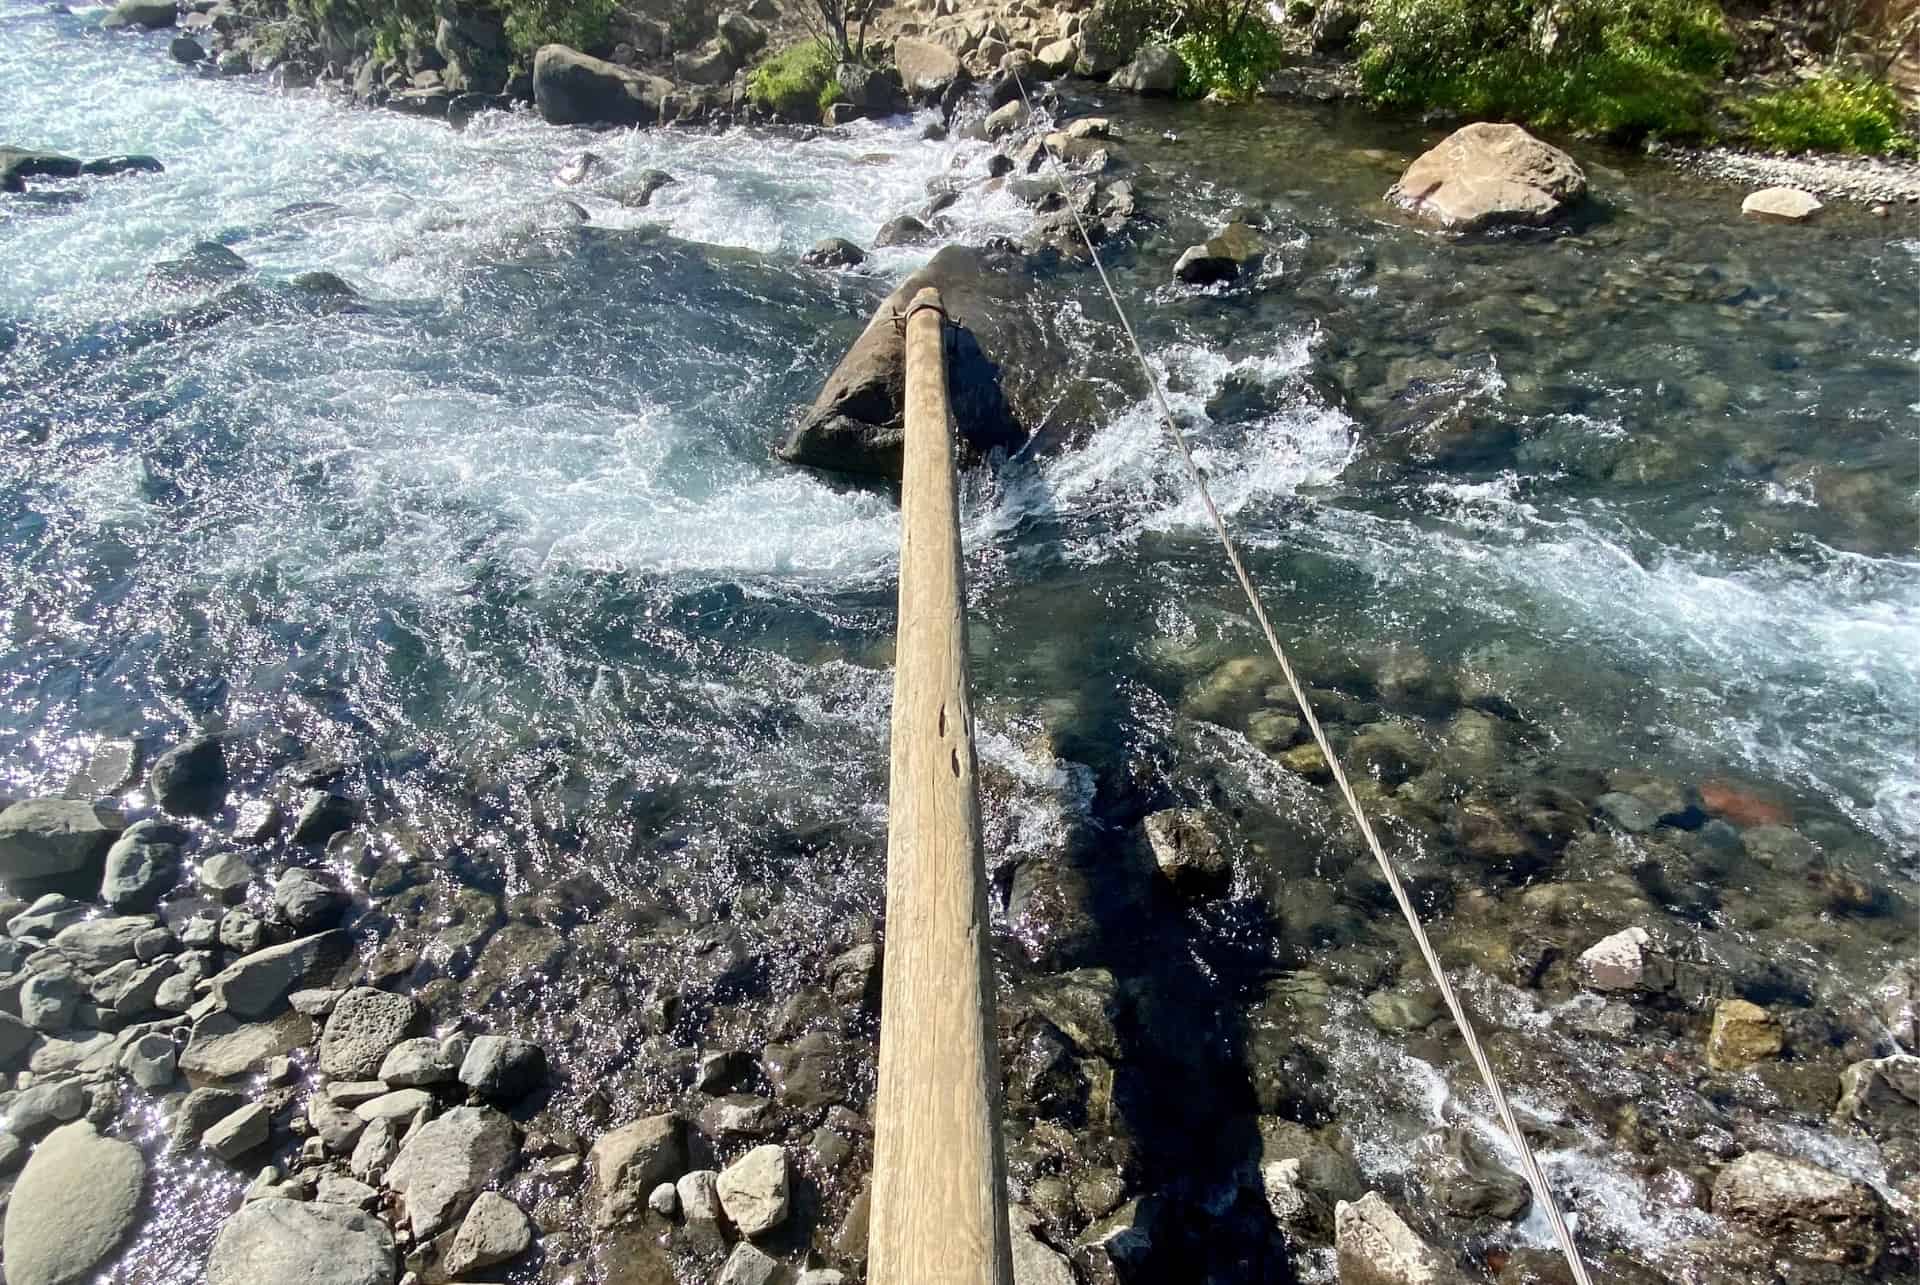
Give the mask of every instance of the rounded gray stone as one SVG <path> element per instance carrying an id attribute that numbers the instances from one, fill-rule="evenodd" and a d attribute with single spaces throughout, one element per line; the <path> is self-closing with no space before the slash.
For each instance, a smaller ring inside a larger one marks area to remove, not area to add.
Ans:
<path id="1" fill-rule="evenodd" d="M 9 1285 L 77 1285 L 92 1278 L 95 1270 L 121 1242 L 135 1223 L 147 1167 L 139 1150 L 125 1142 L 100 1136 L 89 1122 L 80 1121 L 57 1128 L 34 1151 L 12 1192 L 4 1226 L 4 1257 Z M 248 1285 L 268 1285 L 268 1281 L 254 1276 Z"/>
<path id="2" fill-rule="evenodd" d="M 270 1197 L 248 1202 L 220 1229 L 207 1265 L 207 1285 L 394 1285 L 398 1274 L 394 1238 L 379 1218 L 343 1204 L 304 1202 Z"/>

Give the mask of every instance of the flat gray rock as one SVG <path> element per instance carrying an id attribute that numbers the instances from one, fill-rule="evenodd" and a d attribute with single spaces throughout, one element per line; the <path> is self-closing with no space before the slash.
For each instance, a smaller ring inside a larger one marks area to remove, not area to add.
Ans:
<path id="1" fill-rule="evenodd" d="M 388 1052 L 408 1036 L 418 1017 L 417 1005 L 408 997 L 366 987 L 355 987 L 340 998 L 327 1020 L 320 1043 L 320 1068 L 329 1076 L 344 1079 L 362 1079 L 374 1077 Z"/>
<path id="2" fill-rule="evenodd" d="M 179 1068 L 189 1076 L 203 1080 L 224 1080 L 257 1071 L 271 1058 L 286 1056 L 310 1041 L 312 1022 L 303 1015 L 289 1011 L 270 1021 L 248 1023 L 224 1011 L 215 1011 L 196 1023 L 189 1043 L 179 1058 Z"/>
<path id="3" fill-rule="evenodd" d="M 220 1229 L 207 1265 L 207 1285 L 394 1285 L 398 1274 L 394 1238 L 380 1219 L 347 1205 L 266 1198 L 247 1203 Z"/>
<path id="4" fill-rule="evenodd" d="M 209 1126 L 202 1135 L 201 1146 L 225 1161 L 233 1161 L 266 1142 L 269 1136 L 270 1114 L 264 1104 L 254 1103 L 242 1107 Z"/>
<path id="5" fill-rule="evenodd" d="M 119 830 L 103 823 L 88 802 L 62 799 L 44 799 L 19 802 L 0 812 L 0 879 L 41 878 L 75 872 L 105 854 Z"/>
<path id="6" fill-rule="evenodd" d="M 259 950 L 236 961 L 213 979 L 214 993 L 230 1011 L 242 1017 L 260 1017 L 275 1009 L 308 980 L 345 960 L 351 940 L 341 931 L 316 934 Z"/>
<path id="7" fill-rule="evenodd" d="M 9 1285 L 75 1285 L 91 1279 L 95 1270 L 122 1241 L 135 1223 L 147 1167 L 139 1150 L 125 1142 L 100 1136 L 90 1123 L 81 1121 L 56 1129 L 33 1152 L 11 1195 L 4 1226 L 4 1257 Z M 255 1277 L 249 1285 L 269 1285 L 264 1279 Z"/>
<path id="8" fill-rule="evenodd" d="M 495 1192 L 487 1191 L 477 1196 L 462 1223 L 445 1261 L 448 1272 L 456 1276 L 508 1262 L 525 1252 L 531 1246 L 533 1229 L 530 1219 L 513 1201 Z"/>
<path id="9" fill-rule="evenodd" d="M 104 917 L 74 923 L 56 933 L 50 944 L 82 966 L 91 970 L 104 969 L 123 960 L 136 959 L 136 943 L 140 936 L 157 926 L 157 921 L 147 915 Z"/>
<path id="10" fill-rule="evenodd" d="M 687 1164 L 683 1124 L 676 1115 L 664 1114 L 638 1119 L 602 1135 L 593 1145 L 588 1159 L 593 1174 L 590 1192 L 595 1227 L 608 1228 L 641 1213 L 655 1185 L 674 1178 Z"/>
<path id="11" fill-rule="evenodd" d="M 403 1147 L 386 1174 L 386 1185 L 403 1195 L 405 1208 L 415 1237 L 428 1238 L 454 1223 L 480 1193 L 509 1175 L 520 1157 L 518 1129 L 508 1117 L 484 1107 L 457 1107 L 422 1127 Z"/>

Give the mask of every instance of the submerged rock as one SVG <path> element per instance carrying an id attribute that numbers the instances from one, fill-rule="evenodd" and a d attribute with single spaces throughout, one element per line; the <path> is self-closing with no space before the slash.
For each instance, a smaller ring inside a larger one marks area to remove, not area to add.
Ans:
<path id="1" fill-rule="evenodd" d="M 1880 1260 L 1885 1242 L 1882 1205 L 1871 1188 L 1804 1160 L 1766 1152 L 1749 1152 L 1728 1165 L 1714 1181 L 1712 1211 L 1761 1233 L 1792 1257 L 1869 1269 Z"/>
<path id="2" fill-rule="evenodd" d="M 652 125 L 660 119 L 663 101 L 674 91 L 671 82 L 610 63 L 555 43 L 540 48 L 534 57 L 533 78 L 534 101 L 541 118 L 552 124 Z"/>
<path id="3" fill-rule="evenodd" d="M 1762 1007 L 1741 999 L 1729 999 L 1718 1002 L 1714 1010 L 1706 1051 L 1709 1067 L 1722 1071 L 1737 1071 L 1777 1055 L 1784 1046 L 1784 1034 L 1779 1022 Z"/>
<path id="4" fill-rule="evenodd" d="M 101 1136 L 90 1122 L 80 1121 L 54 1130 L 34 1151 L 12 1191 L 5 1218 L 4 1251 L 6 1278 L 10 1285 L 74 1285 L 89 1278 L 134 1227 L 147 1167 L 139 1149 L 125 1142 Z M 254 1285 L 265 1285 L 265 1278 L 255 1277 Z"/>
<path id="5" fill-rule="evenodd" d="M 1507 224 L 1540 225 L 1552 222 L 1587 192 L 1586 175 L 1570 156 L 1511 124 L 1477 123 L 1463 127 L 1413 162 L 1387 194 L 1387 199 L 1448 230 L 1470 232 Z"/>
<path id="6" fill-rule="evenodd" d="M 842 238 L 830 237 L 818 242 L 800 257 L 800 262 L 808 266 L 819 267 L 847 267 L 856 266 L 867 259 L 866 252 L 857 245 Z"/>
<path id="7" fill-rule="evenodd" d="M 55 153 L 26 149 L 0 147 L 0 185 L 8 192 L 24 191 L 24 180 L 35 177 L 74 178 L 83 172 L 83 163 L 77 158 Z"/>
<path id="8" fill-rule="evenodd" d="M 1218 885 L 1232 874 L 1232 864 L 1221 839 L 1212 826 L 1209 814 L 1202 809 L 1169 809 L 1145 817 L 1143 828 L 1151 853 L 1161 874 L 1177 887 L 1187 890 L 1202 890 Z"/>
<path id="9" fill-rule="evenodd" d="M 1187 284 L 1209 284 L 1234 280 L 1243 270 L 1258 263 L 1263 254 L 1263 245 L 1257 233 L 1246 223 L 1232 222 L 1203 244 L 1190 247 L 1177 260 L 1174 270 L 1175 279 Z"/>
<path id="10" fill-rule="evenodd" d="M 378 1218 L 343 1204 L 268 1198 L 249 1201 L 221 1227 L 207 1264 L 207 1285 L 394 1285 L 398 1275 L 397 1254 L 392 1234 Z"/>
<path id="11" fill-rule="evenodd" d="M 608 189 L 608 194 L 624 206 L 631 208 L 642 208 L 649 205 L 654 195 L 663 187 L 676 184 L 678 180 L 666 172 L 658 169 L 645 169 L 628 179 L 618 182 Z"/>
<path id="12" fill-rule="evenodd" d="M 1793 187 L 1777 186 L 1750 193 L 1742 202 L 1741 211 L 1744 216 L 1764 221 L 1797 223 L 1809 221 L 1824 208 L 1821 202 L 1810 193 Z"/>
<path id="13" fill-rule="evenodd" d="M 1865 1060 L 1849 1065 L 1840 1076 L 1840 1095 L 1834 1114 L 1836 1121 L 1861 1125 L 1876 1133 L 1897 1119 L 1911 1123 L 1920 1117 L 1920 1057 L 1908 1054 L 1897 1054 L 1884 1058 Z"/>

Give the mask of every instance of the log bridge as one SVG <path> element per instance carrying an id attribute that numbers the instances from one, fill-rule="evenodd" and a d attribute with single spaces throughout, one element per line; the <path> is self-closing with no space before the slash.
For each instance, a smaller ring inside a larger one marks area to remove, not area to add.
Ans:
<path id="1" fill-rule="evenodd" d="M 869 1225 L 868 1276 L 877 1285 L 1013 1285 L 1005 1192 L 992 964 L 973 734 L 953 423 L 948 396 L 946 315 L 937 289 L 921 289 L 903 314 L 905 383 L 901 545 L 895 690 L 892 709 L 885 945 L 875 1151 Z"/>

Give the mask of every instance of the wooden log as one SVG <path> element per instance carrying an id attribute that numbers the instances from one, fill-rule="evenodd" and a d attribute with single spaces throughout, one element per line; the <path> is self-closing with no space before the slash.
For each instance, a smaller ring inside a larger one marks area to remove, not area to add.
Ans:
<path id="1" fill-rule="evenodd" d="M 868 1278 L 875 1285 L 1013 1285 L 1004 1188 L 992 970 L 972 724 L 953 430 L 947 390 L 945 318 L 936 289 L 917 294 L 905 320 L 905 429 L 898 629 L 892 725 L 886 928 L 875 1152 L 870 1213 Z"/>

